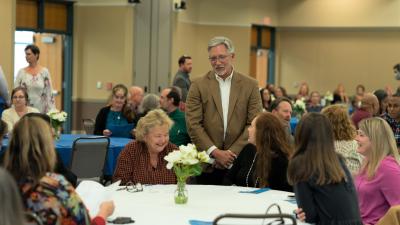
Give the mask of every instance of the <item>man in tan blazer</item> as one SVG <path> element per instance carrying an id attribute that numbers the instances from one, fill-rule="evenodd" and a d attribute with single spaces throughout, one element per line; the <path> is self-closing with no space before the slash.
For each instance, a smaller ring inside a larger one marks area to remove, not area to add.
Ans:
<path id="1" fill-rule="evenodd" d="M 188 131 L 193 143 L 197 146 L 198 150 L 202 150 L 207 151 L 211 158 L 215 159 L 213 166 L 214 168 L 211 173 L 204 173 L 198 180 L 199 183 L 208 184 L 221 184 L 223 177 L 227 170 L 232 164 L 234 160 L 247 142 L 248 137 L 248 133 L 247 129 L 256 115 L 262 111 L 262 106 L 257 81 L 249 77 L 236 72 L 232 66 L 232 62 L 235 56 L 232 42 L 227 37 L 215 37 L 209 41 L 208 47 L 209 60 L 213 69 L 204 76 L 193 81 L 189 91 L 186 103 L 186 120 Z"/>

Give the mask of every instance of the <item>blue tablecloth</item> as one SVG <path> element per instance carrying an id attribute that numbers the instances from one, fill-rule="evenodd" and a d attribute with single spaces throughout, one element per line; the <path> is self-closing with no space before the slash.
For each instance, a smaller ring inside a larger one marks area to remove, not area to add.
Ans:
<path id="1" fill-rule="evenodd" d="M 112 175 L 116 166 L 117 160 L 119 154 L 127 143 L 129 143 L 133 139 L 126 138 L 110 137 L 110 143 L 105 169 L 105 175 Z M 63 161 L 64 165 L 69 165 L 71 160 L 72 152 L 72 146 L 74 140 L 80 137 L 88 137 L 94 135 L 71 134 L 62 134 L 59 140 L 55 142 L 55 147 L 57 151 L 60 155 Z M 4 139 L 2 148 L 5 149 L 6 146 L 8 146 L 8 139 Z"/>

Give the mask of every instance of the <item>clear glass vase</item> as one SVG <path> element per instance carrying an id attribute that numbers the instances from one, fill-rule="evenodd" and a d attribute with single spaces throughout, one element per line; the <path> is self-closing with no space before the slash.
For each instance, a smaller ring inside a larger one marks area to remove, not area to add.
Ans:
<path id="1" fill-rule="evenodd" d="M 61 126 L 55 126 L 53 127 L 54 131 L 54 136 L 55 140 L 59 141 L 58 140 L 60 139 L 61 133 Z"/>
<path id="2" fill-rule="evenodd" d="M 175 204 L 186 204 L 188 200 L 188 192 L 186 188 L 186 179 L 178 178 L 177 181 L 177 189 L 175 190 L 175 194 L 174 198 L 175 200 Z"/>

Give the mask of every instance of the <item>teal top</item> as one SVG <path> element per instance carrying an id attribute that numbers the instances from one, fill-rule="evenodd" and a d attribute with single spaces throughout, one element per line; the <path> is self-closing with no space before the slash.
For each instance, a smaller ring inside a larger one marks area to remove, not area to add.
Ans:
<path id="1" fill-rule="evenodd" d="M 169 132 L 169 134 L 170 142 L 178 146 L 182 145 L 186 145 L 191 142 L 190 138 L 187 132 L 185 117 L 184 113 L 178 109 L 176 109 L 176 110 L 170 113 L 169 112 L 169 116 L 174 122 L 174 123 Z"/>
<path id="2" fill-rule="evenodd" d="M 116 137 L 123 137 L 130 138 L 132 137 L 131 132 L 134 127 L 133 123 L 130 124 L 127 119 L 122 113 L 123 112 L 118 112 L 110 110 L 108 114 L 107 113 L 106 125 L 106 129 L 108 129 L 112 132 L 111 136 Z"/>

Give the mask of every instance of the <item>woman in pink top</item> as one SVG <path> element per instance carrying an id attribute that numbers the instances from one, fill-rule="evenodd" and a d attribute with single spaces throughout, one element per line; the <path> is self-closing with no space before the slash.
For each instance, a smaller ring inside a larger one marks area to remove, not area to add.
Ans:
<path id="1" fill-rule="evenodd" d="M 356 176 L 355 181 L 359 202 L 361 217 L 364 224 L 369 224 L 374 225 L 388 210 L 392 206 L 400 204 L 400 159 L 393 133 L 386 121 L 380 118 L 375 117 L 362 120 L 359 125 L 359 129 L 356 138 L 358 145 L 357 151 L 365 157 L 360 173 Z"/>

